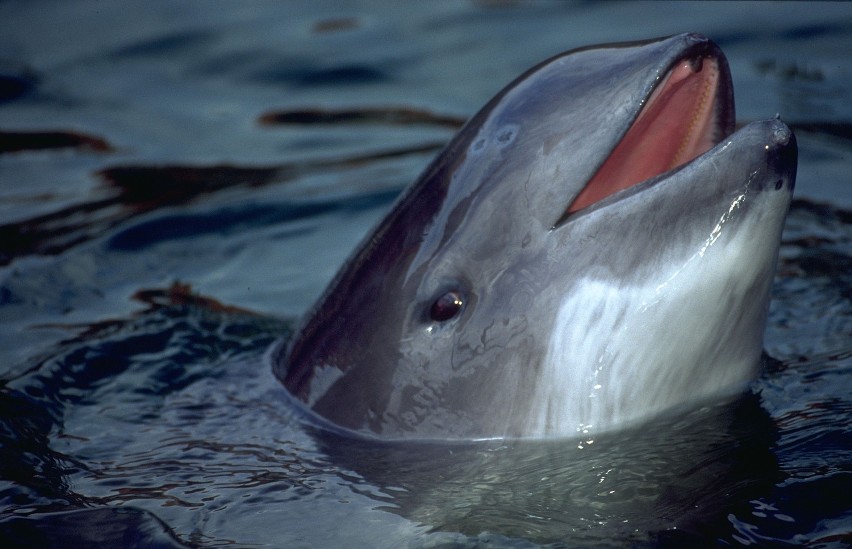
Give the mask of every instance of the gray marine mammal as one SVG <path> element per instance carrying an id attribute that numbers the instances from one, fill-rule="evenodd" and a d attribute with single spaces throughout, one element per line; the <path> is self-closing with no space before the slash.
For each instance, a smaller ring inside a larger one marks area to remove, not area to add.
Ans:
<path id="1" fill-rule="evenodd" d="M 568 436 L 623 427 L 678 405 L 742 390 L 758 371 L 765 321 L 780 236 L 795 180 L 796 146 L 792 132 L 777 118 L 750 124 L 734 133 L 733 94 L 725 56 L 710 40 L 691 33 L 653 41 L 598 46 L 571 51 L 539 64 L 508 85 L 466 124 L 345 264 L 291 341 L 272 354 L 274 372 L 293 397 L 318 417 L 340 428 L 382 438 L 467 438 Z"/>

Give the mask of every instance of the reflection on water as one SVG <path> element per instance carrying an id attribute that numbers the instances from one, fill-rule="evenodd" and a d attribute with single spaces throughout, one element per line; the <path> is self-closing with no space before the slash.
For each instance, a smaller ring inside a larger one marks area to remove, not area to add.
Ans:
<path id="1" fill-rule="evenodd" d="M 775 435 L 770 423 L 753 396 L 735 403 L 709 407 L 655 421 L 638 430 L 586 439 L 543 442 L 489 442 L 465 444 L 382 444 L 341 439 L 327 434 L 318 435 L 325 453 L 387 494 L 384 508 L 437 531 L 460 532 L 474 537 L 482 531 L 547 543 L 567 539 L 583 546 L 604 540 L 627 539 L 647 542 L 666 529 L 678 529 L 663 536 L 687 545 L 715 530 L 732 504 L 755 495 L 776 479 L 775 458 L 768 449 Z"/>
<path id="2" fill-rule="evenodd" d="M 852 544 L 849 464 L 852 368 L 850 123 L 852 12 L 844 5 L 746 5 L 574 4 L 476 3 L 385 5 L 366 10 L 324 2 L 247 5 L 121 3 L 121 7 L 77 0 L 0 5 L 0 474 L 0 536 L 5 546 L 353 546 L 376 547 L 468 546 L 688 546 L 800 544 L 834 548 Z M 677 413 L 634 430 L 588 440 L 399 445 L 353 440 L 316 429 L 292 406 L 263 357 L 272 342 L 285 337 L 365 232 L 466 118 L 500 87 L 537 61 L 577 45 L 671 34 L 697 30 L 717 40 L 730 58 L 741 121 L 780 113 L 796 131 L 801 150 L 797 193 L 785 232 L 766 341 L 767 368 L 748 396 Z"/>

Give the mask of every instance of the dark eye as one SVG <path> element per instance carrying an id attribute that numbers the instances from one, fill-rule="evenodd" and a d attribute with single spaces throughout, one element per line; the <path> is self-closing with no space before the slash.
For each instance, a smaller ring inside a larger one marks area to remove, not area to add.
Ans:
<path id="1" fill-rule="evenodd" d="M 430 312 L 431 318 L 435 321 L 441 322 L 449 320 L 456 316 L 462 308 L 464 304 L 461 294 L 456 291 L 449 291 L 436 299 L 431 308 Z"/>

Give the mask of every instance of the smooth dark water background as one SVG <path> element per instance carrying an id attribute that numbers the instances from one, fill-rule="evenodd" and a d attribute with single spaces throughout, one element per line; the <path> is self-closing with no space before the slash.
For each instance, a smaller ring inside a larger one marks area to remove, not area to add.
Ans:
<path id="1" fill-rule="evenodd" d="M 309 547 L 535 546 L 782 546 L 843 547 L 852 545 L 852 259 L 852 7 L 846 4 L 738 3 L 292 2 L 107 2 L 66 1 L 0 2 L 0 532 L 3 546 L 171 545 Z M 796 198 L 786 227 L 766 342 L 767 369 L 740 400 L 666 416 L 633 431 L 587 440 L 404 446 L 365 444 L 313 431 L 291 410 L 263 355 L 310 305 L 356 243 L 467 117 L 521 71 L 549 56 L 580 45 L 654 37 L 684 31 L 703 32 L 718 42 L 730 60 L 740 121 L 780 115 L 796 130 L 801 152 Z"/>

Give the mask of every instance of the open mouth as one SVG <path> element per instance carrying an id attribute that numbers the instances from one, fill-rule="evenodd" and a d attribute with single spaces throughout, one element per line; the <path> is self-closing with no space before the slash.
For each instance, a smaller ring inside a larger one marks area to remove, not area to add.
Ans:
<path id="1" fill-rule="evenodd" d="M 690 162 L 716 145 L 733 131 L 734 119 L 730 77 L 724 60 L 711 54 L 703 53 L 676 62 L 646 100 L 634 123 L 595 174 L 567 208 L 566 216 L 597 203 L 607 197 L 641 182 Z"/>

